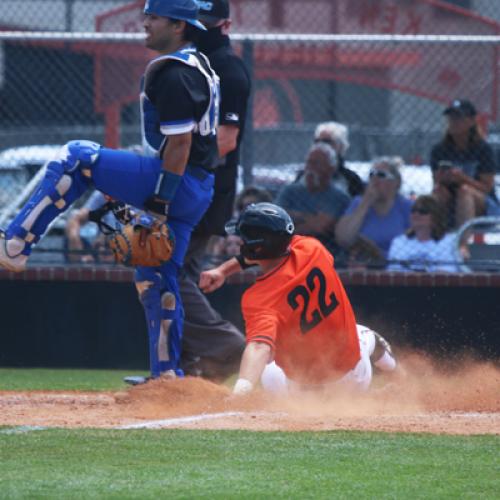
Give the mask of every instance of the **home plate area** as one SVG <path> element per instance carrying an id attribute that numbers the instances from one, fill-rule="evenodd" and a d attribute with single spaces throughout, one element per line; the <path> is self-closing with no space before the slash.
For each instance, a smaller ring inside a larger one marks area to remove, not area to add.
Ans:
<path id="1" fill-rule="evenodd" d="M 47 428 L 63 427 L 68 428 L 149 429 L 177 428 L 188 429 L 243 429 L 257 431 L 301 431 L 356 430 L 391 432 L 423 432 L 445 434 L 500 434 L 500 370 L 489 363 L 472 363 L 453 373 L 438 373 L 426 360 L 415 358 L 407 363 L 407 376 L 402 380 L 376 385 L 368 392 L 361 395 L 303 393 L 280 397 L 258 391 L 248 396 L 235 398 L 228 387 L 191 377 L 173 380 L 157 380 L 119 392 L 56 392 L 38 391 L 22 392 L 0 391 L 0 426 L 8 426 L 2 432 L 27 432 Z"/>

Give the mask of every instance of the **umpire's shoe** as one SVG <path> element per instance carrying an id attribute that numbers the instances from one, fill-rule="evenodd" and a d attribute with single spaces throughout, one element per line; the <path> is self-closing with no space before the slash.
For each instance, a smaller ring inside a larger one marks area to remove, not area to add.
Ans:
<path id="1" fill-rule="evenodd" d="M 371 358 L 373 365 L 383 371 L 391 371 L 395 370 L 397 363 L 391 347 L 388 341 L 379 334 L 377 332 L 373 331 L 375 338 L 375 348 Z"/>
<path id="2" fill-rule="evenodd" d="M 25 270 L 28 257 L 22 254 L 21 253 L 25 246 L 25 242 L 17 238 L 7 240 L 4 231 L 0 230 L 0 265 L 8 270 L 15 272 L 21 272 Z"/>

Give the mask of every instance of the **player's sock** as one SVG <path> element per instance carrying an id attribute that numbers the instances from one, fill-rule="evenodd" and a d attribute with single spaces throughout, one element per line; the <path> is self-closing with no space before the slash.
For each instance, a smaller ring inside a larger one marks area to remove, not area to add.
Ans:
<path id="1" fill-rule="evenodd" d="M 392 349 L 389 343 L 386 339 L 376 332 L 373 332 L 375 337 L 375 347 L 371 357 L 372 362 L 374 366 L 383 371 L 393 371 L 396 367 L 397 363 L 395 358 L 392 352 Z"/>
<path id="2" fill-rule="evenodd" d="M 397 364 L 395 359 L 392 354 L 388 352 L 384 352 L 382 356 L 376 361 L 373 362 L 374 366 L 383 371 L 393 371 L 396 367 Z"/>

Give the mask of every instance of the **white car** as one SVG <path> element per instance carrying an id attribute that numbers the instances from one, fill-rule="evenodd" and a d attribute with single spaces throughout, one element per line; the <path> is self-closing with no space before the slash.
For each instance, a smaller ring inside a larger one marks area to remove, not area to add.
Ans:
<path id="1" fill-rule="evenodd" d="M 53 145 L 46 145 L 40 146 L 26 146 L 7 149 L 0 153 L 0 225 L 3 225 L 11 216 L 32 190 L 31 183 L 33 178 L 39 179 L 41 176 L 41 170 L 44 165 L 56 156 L 61 146 Z"/>

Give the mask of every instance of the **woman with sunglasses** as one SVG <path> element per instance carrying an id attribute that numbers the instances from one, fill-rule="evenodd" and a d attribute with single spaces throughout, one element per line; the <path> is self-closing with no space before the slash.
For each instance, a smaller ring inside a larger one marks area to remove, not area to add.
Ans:
<path id="1" fill-rule="evenodd" d="M 402 159 L 398 157 L 382 157 L 373 161 L 372 167 L 369 175 L 369 183 L 363 195 L 355 197 L 337 224 L 335 233 L 337 241 L 340 245 L 349 250 L 351 259 L 355 261 L 379 262 L 384 260 L 392 239 L 408 229 L 410 222 L 410 210 L 413 202 L 399 194 L 401 183 L 401 176 L 399 169 L 402 164 Z"/>
<path id="2" fill-rule="evenodd" d="M 410 227 L 407 232 L 394 238 L 389 249 L 388 258 L 389 264 L 388 269 L 398 271 L 410 271 L 433 272 L 437 271 L 456 272 L 460 271 L 456 256 L 456 233 L 446 233 L 446 216 L 436 199 L 429 195 L 422 195 L 417 198 L 411 210 Z"/>

